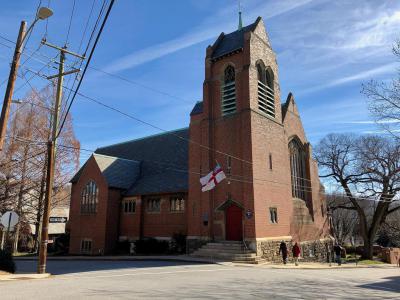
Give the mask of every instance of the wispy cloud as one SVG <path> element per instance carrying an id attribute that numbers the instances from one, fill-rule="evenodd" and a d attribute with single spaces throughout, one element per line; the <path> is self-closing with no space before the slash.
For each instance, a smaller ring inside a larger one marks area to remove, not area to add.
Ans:
<path id="1" fill-rule="evenodd" d="M 346 124 L 367 124 L 365 125 L 374 124 L 387 124 L 400 123 L 400 120 L 391 119 L 389 120 L 381 120 L 373 121 L 375 120 L 359 121 L 353 121 L 343 122 L 339 122 L 337 123 Z"/>
<path id="2" fill-rule="evenodd" d="M 393 73 L 398 68 L 399 64 L 397 63 L 390 63 L 375 68 L 364 71 L 359 72 L 359 73 L 348 76 L 343 77 L 333 80 L 327 82 L 313 87 L 304 89 L 300 91 L 300 94 L 307 94 L 313 92 L 346 84 L 357 81 L 370 79 L 375 77 L 379 75 Z"/>
<path id="3" fill-rule="evenodd" d="M 209 18 L 202 24 L 188 33 L 171 40 L 148 47 L 134 52 L 114 61 L 107 65 L 104 69 L 109 72 L 118 72 L 132 68 L 176 52 L 183 49 L 216 37 L 219 33 L 229 28 L 234 28 L 236 21 L 232 21 L 232 13 L 227 13 L 235 10 L 237 5 L 232 5 L 216 13 L 216 16 Z M 278 16 L 310 3 L 313 0 L 291 0 L 289 1 L 269 2 L 266 4 L 256 4 L 255 7 L 250 7 L 246 14 L 250 20 L 261 14 L 266 19 Z"/>
<path id="4" fill-rule="evenodd" d="M 380 134 L 378 135 L 385 134 L 389 134 L 398 133 L 400 132 L 400 128 L 399 130 L 393 129 L 395 130 L 390 130 L 390 132 L 387 130 L 369 130 L 361 132 L 364 134 Z"/>
<path id="5" fill-rule="evenodd" d="M 327 83 L 324 87 L 331 87 L 363 79 L 368 79 L 378 75 L 389 73 L 393 73 L 397 68 L 398 67 L 398 63 L 390 63 L 385 65 L 365 71 L 349 76 L 337 79 Z"/>

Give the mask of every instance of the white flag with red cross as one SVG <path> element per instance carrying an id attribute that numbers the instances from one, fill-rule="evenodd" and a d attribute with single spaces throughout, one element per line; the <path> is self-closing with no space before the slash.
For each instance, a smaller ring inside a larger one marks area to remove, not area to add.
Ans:
<path id="1" fill-rule="evenodd" d="M 219 164 L 217 164 L 217 165 L 213 171 L 212 171 L 204 177 L 200 178 L 200 182 L 202 186 L 202 192 L 208 191 L 213 189 L 216 185 L 226 178 L 225 174 Z"/>

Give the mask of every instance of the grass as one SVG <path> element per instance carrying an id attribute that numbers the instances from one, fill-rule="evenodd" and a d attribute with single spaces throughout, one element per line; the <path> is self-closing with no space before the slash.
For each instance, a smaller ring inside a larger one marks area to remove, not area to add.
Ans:
<path id="1" fill-rule="evenodd" d="M 370 265 L 385 264 L 384 262 L 377 260 L 362 260 L 358 261 L 358 264 L 363 265 Z"/>
<path id="2" fill-rule="evenodd" d="M 357 263 L 361 265 L 370 265 L 385 264 L 385 262 L 382 262 L 378 257 L 374 257 L 372 260 L 368 259 L 361 259 L 361 255 L 357 255 L 355 258 L 354 254 L 349 254 L 351 255 L 347 255 L 346 259 L 342 259 L 347 263 L 356 263 L 356 259 L 357 261 Z"/>
<path id="3" fill-rule="evenodd" d="M 37 254 L 25 252 L 16 252 L 18 253 L 14 253 L 13 256 L 14 257 L 25 257 L 36 256 Z"/>

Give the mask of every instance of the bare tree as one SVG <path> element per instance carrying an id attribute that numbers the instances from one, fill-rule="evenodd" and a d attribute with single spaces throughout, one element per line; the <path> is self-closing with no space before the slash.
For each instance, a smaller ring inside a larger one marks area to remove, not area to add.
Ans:
<path id="1" fill-rule="evenodd" d="M 364 242 L 363 258 L 372 259 L 373 244 L 380 226 L 385 222 L 388 215 L 400 209 L 395 198 L 400 189 L 400 144 L 392 139 L 375 136 L 363 136 L 359 137 L 348 134 L 330 134 L 321 140 L 314 152 L 322 173 L 321 177 L 331 178 L 340 186 L 347 201 L 341 208 L 357 212 L 360 232 Z M 371 203 L 372 200 L 374 204 L 371 210 L 371 205 L 363 205 L 363 203 Z"/>
<path id="2" fill-rule="evenodd" d="M 12 209 L 17 211 L 21 217 L 20 222 L 15 230 L 14 243 L 15 250 L 19 239 L 20 228 L 25 228 L 31 224 L 35 225 L 35 234 L 34 239 L 37 248 L 39 227 L 43 212 L 46 172 L 47 141 L 50 137 L 52 117 L 52 110 L 55 92 L 53 87 L 47 87 L 39 92 L 33 89 L 25 96 L 24 103 L 12 113 L 6 142 L 5 151 L 0 152 L 0 180 L 5 183 L 0 188 L 0 210 Z M 79 162 L 79 143 L 76 138 L 73 130 L 71 116 L 67 115 L 64 128 L 59 137 L 59 144 L 67 147 L 59 146 L 57 150 L 55 171 L 56 177 L 51 206 L 57 205 L 61 199 L 68 198 L 65 193 L 69 180 L 77 169 Z"/>
<path id="3" fill-rule="evenodd" d="M 397 76 L 389 82 L 380 82 L 376 80 L 372 80 L 362 86 L 362 93 L 367 96 L 369 108 L 377 123 L 395 137 L 400 139 L 400 73 L 397 71 Z M 394 55 L 400 60 L 400 40 L 398 40 L 392 50 Z"/>
<path id="4" fill-rule="evenodd" d="M 357 214 L 354 210 L 348 210 L 346 204 L 348 202 L 347 197 L 337 193 L 327 194 L 326 199 L 327 205 L 331 214 L 333 231 L 335 239 L 341 244 L 343 244 L 347 241 L 357 232 L 358 221 Z M 346 208 L 341 208 L 345 206 Z"/>

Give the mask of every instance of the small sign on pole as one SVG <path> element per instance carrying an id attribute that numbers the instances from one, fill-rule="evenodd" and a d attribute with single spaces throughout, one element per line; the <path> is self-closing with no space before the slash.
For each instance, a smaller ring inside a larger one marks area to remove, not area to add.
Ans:
<path id="1" fill-rule="evenodd" d="M 50 217 L 49 219 L 49 223 L 67 223 L 68 218 L 66 217 Z"/>

